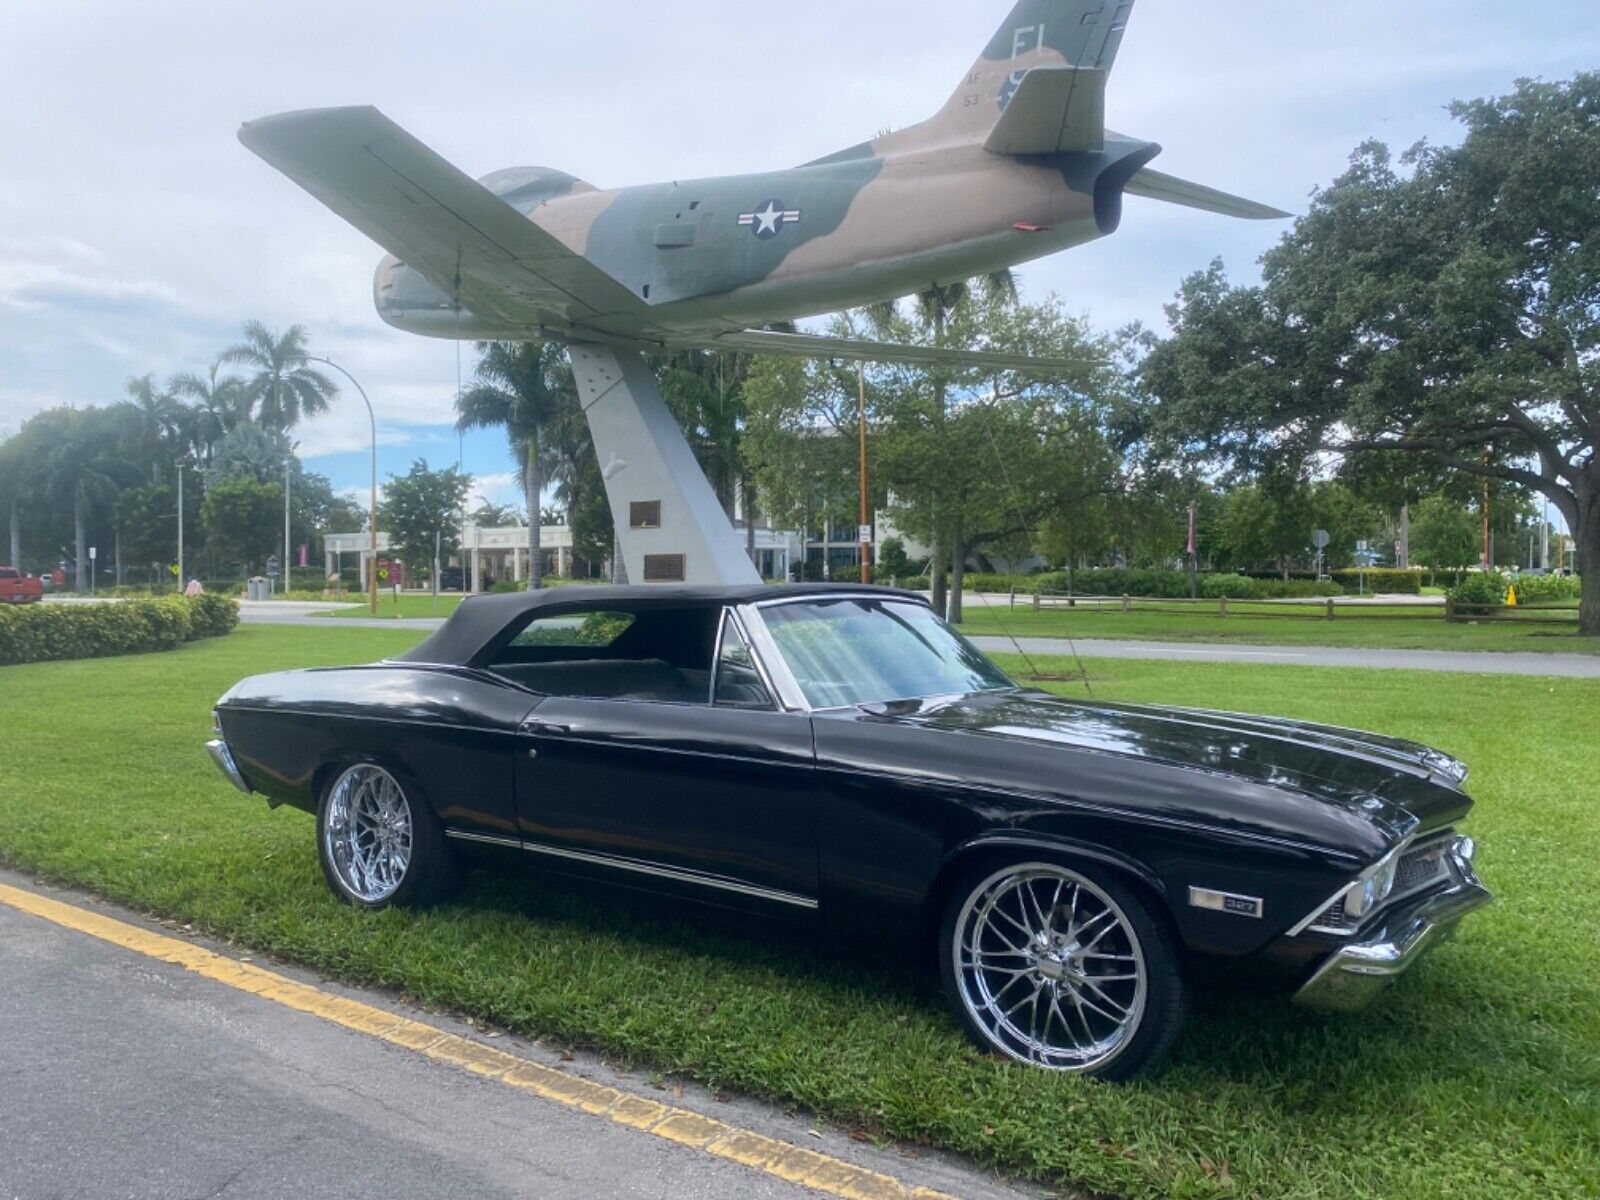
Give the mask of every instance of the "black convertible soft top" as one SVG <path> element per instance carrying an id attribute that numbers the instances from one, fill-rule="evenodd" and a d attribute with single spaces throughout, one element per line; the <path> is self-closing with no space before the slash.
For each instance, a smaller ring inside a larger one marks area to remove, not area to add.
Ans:
<path id="1" fill-rule="evenodd" d="M 560 587 L 540 591 L 468 597 L 438 632 L 394 661 L 451 666 L 472 666 L 509 631 L 518 630 L 536 617 L 600 610 L 635 611 L 647 607 L 685 608 L 701 606 L 712 608 L 777 600 L 868 594 L 876 596 L 921 600 L 914 592 L 857 585 L 808 584 L 681 587 Z"/>

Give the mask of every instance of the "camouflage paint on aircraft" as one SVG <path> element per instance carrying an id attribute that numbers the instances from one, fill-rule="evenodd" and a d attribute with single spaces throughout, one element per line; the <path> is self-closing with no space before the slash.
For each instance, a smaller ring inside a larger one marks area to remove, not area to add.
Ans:
<path id="1" fill-rule="evenodd" d="M 1134 0 L 1020 0 L 940 111 L 926 121 L 797 167 L 774 172 L 601 191 L 564 173 L 534 167 L 498 172 L 477 185 L 372 109 L 332 110 L 271 118 L 245 126 L 241 139 L 391 251 L 376 280 L 379 311 L 390 324 L 425 335 L 449 338 L 550 338 L 652 347 L 687 345 L 892 359 L 914 350 L 769 334 L 759 326 L 888 299 L 1035 259 L 1115 231 L 1125 191 L 1236 216 L 1267 218 L 1286 214 L 1149 170 L 1160 147 L 1105 130 L 1105 88 Z"/>

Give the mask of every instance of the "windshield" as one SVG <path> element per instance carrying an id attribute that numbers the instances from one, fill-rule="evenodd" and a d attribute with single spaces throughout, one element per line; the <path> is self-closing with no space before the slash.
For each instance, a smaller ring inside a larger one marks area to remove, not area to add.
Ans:
<path id="1" fill-rule="evenodd" d="M 1012 689 L 1011 681 L 970 644 L 923 605 L 906 601 L 843 598 L 776 605 L 761 610 L 767 628 L 811 707 L 818 709 Z"/>

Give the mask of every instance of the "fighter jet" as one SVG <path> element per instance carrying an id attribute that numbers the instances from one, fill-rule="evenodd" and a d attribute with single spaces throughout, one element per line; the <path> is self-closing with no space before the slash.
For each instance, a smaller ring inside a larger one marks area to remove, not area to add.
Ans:
<path id="1" fill-rule="evenodd" d="M 374 297 L 383 320 L 402 331 L 454 340 L 549 340 L 626 352 L 692 348 L 895 362 L 942 361 L 995 368 L 1048 369 L 1048 362 L 1010 354 L 890 345 L 771 330 L 766 326 L 896 298 L 1027 262 L 1111 235 L 1120 223 L 1127 193 L 1248 220 L 1285 218 L 1285 212 L 1154 171 L 1159 145 L 1110 131 L 1105 124 L 1107 82 L 1134 6 L 1132 0 L 1020 0 L 939 112 L 922 122 L 788 170 L 603 190 L 557 170 L 529 166 L 499 171 L 476 182 L 372 107 L 293 112 L 244 124 L 240 141 L 390 252 L 377 271 Z"/>

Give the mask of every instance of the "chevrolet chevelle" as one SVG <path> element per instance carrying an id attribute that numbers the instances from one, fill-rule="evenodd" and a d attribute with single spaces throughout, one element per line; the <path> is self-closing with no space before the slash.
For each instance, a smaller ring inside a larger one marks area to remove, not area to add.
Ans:
<path id="1" fill-rule="evenodd" d="M 1307 1006 L 1336 1011 L 1362 1007 L 1491 897 L 1475 877 L 1462 763 L 1416 744 L 1333 728 L 1217 712 L 1069 700 L 1018 686 L 911 594 L 853 587 L 756 587 L 705 589 L 577 589 L 469 599 L 437 634 L 400 659 L 363 667 L 270 675 L 242 682 L 218 703 L 213 758 L 237 788 L 315 814 L 320 863 L 335 894 L 360 908 L 436 903 L 453 892 L 468 861 L 497 859 L 812 922 L 825 934 L 885 946 L 934 946 L 953 1013 L 979 1045 L 1038 1067 L 1122 1080 L 1159 1060 L 1179 1036 L 1192 980 L 1220 975 L 1275 982 Z"/>

